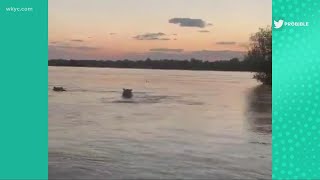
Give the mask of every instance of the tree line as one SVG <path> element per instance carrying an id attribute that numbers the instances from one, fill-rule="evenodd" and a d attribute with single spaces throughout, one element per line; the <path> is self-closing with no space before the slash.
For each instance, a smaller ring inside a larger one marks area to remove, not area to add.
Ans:
<path id="1" fill-rule="evenodd" d="M 131 60 L 115 60 L 117 61 L 109 60 L 73 60 L 57 59 L 53 59 L 48 62 L 49 66 L 61 66 L 84 67 L 97 67 L 120 68 L 125 68 L 148 69 L 162 69 L 171 70 L 169 69 L 176 70 L 204 70 L 227 71 L 244 71 L 257 72 L 261 71 L 263 66 L 259 63 L 257 61 L 245 60 L 240 61 L 238 58 L 233 58 L 229 60 L 214 61 L 214 62 L 198 60 L 199 59 L 181 60 L 169 60 L 167 59 L 153 60 L 149 59 L 143 60 L 139 60 L 135 61 Z"/>

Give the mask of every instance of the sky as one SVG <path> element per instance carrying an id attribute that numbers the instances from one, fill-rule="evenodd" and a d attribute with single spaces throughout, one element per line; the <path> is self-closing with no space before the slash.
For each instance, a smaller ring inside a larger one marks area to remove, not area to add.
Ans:
<path id="1" fill-rule="evenodd" d="M 49 59 L 82 59 L 115 60 L 127 59 L 134 60 L 150 58 L 155 59 L 187 59 L 194 58 L 211 61 L 220 60 L 227 60 L 234 57 L 242 57 L 248 48 L 250 35 L 258 31 L 259 27 L 265 27 L 271 24 L 272 5 L 271 0 L 49 0 Z"/>

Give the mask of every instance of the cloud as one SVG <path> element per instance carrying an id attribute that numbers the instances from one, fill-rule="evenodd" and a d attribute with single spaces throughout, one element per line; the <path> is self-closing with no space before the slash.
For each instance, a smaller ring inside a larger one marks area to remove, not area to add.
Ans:
<path id="1" fill-rule="evenodd" d="M 66 59 L 97 59 L 101 58 L 100 56 L 96 54 L 96 51 L 90 50 L 89 51 L 88 48 L 84 47 L 73 48 L 69 47 L 60 47 L 49 45 L 48 47 L 48 51 L 49 59 L 61 59 L 59 58 Z M 93 47 L 89 47 L 91 50 Z M 88 50 L 80 50 L 82 49 L 86 49 Z"/>
<path id="2" fill-rule="evenodd" d="M 116 33 L 109 33 L 109 35 L 116 35 Z"/>
<path id="3" fill-rule="evenodd" d="M 58 41 L 52 41 L 48 44 L 51 44 L 53 46 L 69 46 L 70 42 Z"/>
<path id="4" fill-rule="evenodd" d="M 221 45 L 234 45 L 237 43 L 233 41 L 219 41 L 221 42 L 216 42 L 216 44 Z"/>
<path id="5" fill-rule="evenodd" d="M 197 32 L 205 33 L 209 33 L 211 31 L 207 30 L 200 30 Z"/>
<path id="6" fill-rule="evenodd" d="M 64 50 L 75 50 L 88 51 L 97 50 L 101 48 L 90 46 L 84 46 L 76 45 L 73 43 L 66 42 L 60 41 L 53 41 L 51 42 L 50 43 L 49 48 Z M 69 41 L 76 42 L 84 42 L 84 40 L 78 39 L 72 39 Z"/>
<path id="7" fill-rule="evenodd" d="M 159 52 L 177 52 L 177 53 L 185 51 L 182 49 L 176 49 L 162 48 L 153 48 L 155 49 L 151 49 L 148 51 Z"/>
<path id="8" fill-rule="evenodd" d="M 182 27 L 194 27 L 203 28 L 207 26 L 207 24 L 204 20 L 200 19 L 184 18 L 171 18 L 173 19 L 169 19 L 169 23 L 177 24 L 181 26 Z"/>
<path id="9" fill-rule="evenodd" d="M 101 49 L 97 47 L 83 46 L 76 46 L 71 48 L 78 50 L 81 50 L 88 51 Z"/>
<path id="10" fill-rule="evenodd" d="M 213 24 L 212 23 L 208 23 L 207 26 L 213 26 Z"/>
<path id="11" fill-rule="evenodd" d="M 48 47 L 59 49 L 71 50 L 75 50 L 88 51 L 96 50 L 100 49 L 98 47 L 84 46 L 75 46 L 69 45 L 59 44 L 57 45 L 51 45 Z"/>
<path id="12" fill-rule="evenodd" d="M 69 41 L 76 42 L 84 42 L 84 40 L 78 39 L 72 39 Z"/>
<path id="13" fill-rule="evenodd" d="M 171 39 L 167 38 L 165 33 L 159 32 L 157 33 L 147 33 L 135 36 L 133 38 L 137 40 L 169 40 Z"/>

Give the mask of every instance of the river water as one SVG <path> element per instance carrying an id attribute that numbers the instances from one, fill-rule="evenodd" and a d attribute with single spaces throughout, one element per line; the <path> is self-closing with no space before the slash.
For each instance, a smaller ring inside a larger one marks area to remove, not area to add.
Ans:
<path id="1" fill-rule="evenodd" d="M 159 70 L 94 68 L 49 67 L 49 85 L 48 89 L 49 103 L 49 179 L 183 179 L 271 179 L 271 87 L 263 86 L 252 79 L 252 73 L 241 72 Z M 122 88 L 133 88 L 134 98 L 126 101 L 121 98 Z M 67 92 L 52 92 L 53 86 L 62 86 L 66 88 Z"/>

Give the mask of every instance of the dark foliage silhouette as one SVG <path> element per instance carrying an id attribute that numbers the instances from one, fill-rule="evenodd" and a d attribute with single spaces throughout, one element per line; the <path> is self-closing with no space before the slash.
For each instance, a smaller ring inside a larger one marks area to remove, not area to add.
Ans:
<path id="1" fill-rule="evenodd" d="M 272 32 L 271 27 L 266 27 L 268 28 L 260 28 L 259 31 L 250 37 L 251 45 L 251 46 L 245 59 L 248 63 L 254 65 L 257 73 L 254 76 L 254 78 L 261 82 L 265 84 L 271 85 L 272 83 Z"/>
<path id="2" fill-rule="evenodd" d="M 143 60 L 134 61 L 128 60 L 120 60 L 116 61 L 108 60 L 103 61 L 97 60 L 71 60 L 57 59 L 49 60 L 49 66 L 62 66 L 85 67 L 98 67 L 121 68 L 126 68 L 149 69 L 164 69 L 171 70 L 169 69 L 184 70 L 205 70 L 228 71 L 242 71 L 259 72 L 256 63 L 251 63 L 253 62 L 247 60 L 241 61 L 237 58 L 235 58 L 228 60 L 215 61 L 213 62 L 194 59 L 188 60 L 171 60 L 165 59 L 157 60 L 153 60 L 149 59 Z"/>

